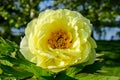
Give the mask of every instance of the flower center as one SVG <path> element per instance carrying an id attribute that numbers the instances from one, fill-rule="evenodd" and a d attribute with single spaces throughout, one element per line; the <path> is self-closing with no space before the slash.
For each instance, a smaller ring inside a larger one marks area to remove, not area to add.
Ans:
<path id="1" fill-rule="evenodd" d="M 72 43 L 72 40 L 70 39 L 70 35 L 61 29 L 55 32 L 52 32 L 52 33 L 49 39 L 48 40 L 48 44 L 50 44 L 50 46 L 54 49 L 65 49 L 70 47 Z"/>

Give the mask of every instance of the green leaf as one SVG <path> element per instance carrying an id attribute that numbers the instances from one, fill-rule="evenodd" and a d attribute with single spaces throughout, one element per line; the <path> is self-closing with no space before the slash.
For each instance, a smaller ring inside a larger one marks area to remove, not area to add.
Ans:
<path id="1" fill-rule="evenodd" d="M 12 42 L 8 40 L 5 41 L 4 39 L 0 37 L 0 55 L 5 55 L 14 56 L 14 52 L 17 50 L 19 50 L 19 48 L 16 43 Z M 12 55 L 12 53 L 13 53 L 13 54 Z"/>
<path id="2" fill-rule="evenodd" d="M 93 63 L 93 64 L 85 66 L 80 73 L 95 73 L 99 70 L 101 70 L 101 68 L 102 68 L 104 63 L 101 61 L 97 61 Z"/>
<path id="3" fill-rule="evenodd" d="M 86 63 L 81 63 L 83 64 L 78 64 L 70 67 L 63 71 L 58 73 L 55 78 L 55 80 L 78 80 L 73 77 L 85 67 Z"/>
<path id="4" fill-rule="evenodd" d="M 80 74 L 75 76 L 76 79 L 79 80 L 119 80 L 120 78 L 120 77 L 111 76 L 107 76 L 95 74 L 90 74 L 82 73 Z"/>
<path id="5" fill-rule="evenodd" d="M 86 65 L 86 63 L 81 63 L 83 64 L 79 64 L 69 67 L 66 71 L 65 69 L 65 74 L 71 76 L 73 76 L 82 70 Z"/>
<path id="6" fill-rule="evenodd" d="M 25 70 L 34 74 L 38 79 L 43 80 L 47 80 L 45 79 L 49 80 L 53 80 L 51 79 L 53 78 L 51 74 L 45 70 L 39 67 L 38 67 L 34 64 L 24 59 L 23 61 L 23 59 L 19 59 L 13 58 L 9 56 L 5 56 L 5 57 L 0 58 L 6 60 L 7 60 L 13 64 L 15 65 L 13 66 L 16 66 Z"/>
<path id="7" fill-rule="evenodd" d="M 120 67 L 118 66 L 114 67 L 110 67 L 104 66 L 105 67 L 101 67 L 103 68 L 97 72 L 99 72 L 99 74 L 112 76 L 120 76 Z"/>
<path id="8" fill-rule="evenodd" d="M 54 80 L 78 80 L 73 77 L 71 77 L 67 75 L 64 73 L 61 72 L 57 74 Z"/>
<path id="9" fill-rule="evenodd" d="M 5 76 L 5 74 L 7 78 L 8 76 L 11 77 L 15 77 L 17 79 L 23 79 L 27 77 L 33 76 L 33 74 L 29 72 L 22 70 L 22 71 L 11 67 L 9 66 L 4 65 L 0 64 L 0 68 L 3 70 L 3 74 L 2 72 L 1 77 L 2 79 L 2 73 L 4 76 L 3 79 Z"/>

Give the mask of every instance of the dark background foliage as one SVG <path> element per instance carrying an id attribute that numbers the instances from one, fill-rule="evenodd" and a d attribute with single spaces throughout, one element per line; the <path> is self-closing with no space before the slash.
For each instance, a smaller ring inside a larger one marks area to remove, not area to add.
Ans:
<path id="1" fill-rule="evenodd" d="M 0 0 L 0 35 L 4 38 L 6 38 L 17 42 L 18 44 L 20 41 L 20 37 L 24 35 L 24 31 L 20 32 L 21 28 L 24 29 L 29 21 L 36 17 L 37 17 L 40 12 L 45 10 L 48 9 L 55 9 L 64 8 L 77 11 L 81 13 L 90 20 L 93 25 L 94 31 L 98 31 L 96 32 L 99 34 L 99 38 L 103 32 L 106 32 L 106 30 L 101 31 L 101 27 L 118 27 L 119 29 L 120 25 L 120 0 L 84 0 L 86 1 L 82 0 Z M 17 36 L 13 33 L 15 30 L 12 32 L 12 28 L 15 29 L 13 28 L 17 29 L 16 34 L 18 34 Z M 115 34 L 119 36 L 120 36 L 120 32 L 119 31 Z"/>

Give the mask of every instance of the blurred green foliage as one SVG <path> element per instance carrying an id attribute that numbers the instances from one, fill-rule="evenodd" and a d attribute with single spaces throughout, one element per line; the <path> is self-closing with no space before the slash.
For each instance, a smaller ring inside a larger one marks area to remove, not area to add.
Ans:
<path id="1" fill-rule="evenodd" d="M 38 0 L 33 1 L 35 0 L 0 0 L 0 27 L 2 27 L 2 30 L 0 34 L 3 38 L 6 38 L 12 40 L 20 42 L 18 41 L 20 41 L 20 37 L 18 36 L 16 37 L 12 35 L 11 30 L 12 27 L 20 28 L 21 27 L 25 27 L 26 25 L 29 21 L 37 16 L 38 16 L 39 11 L 38 10 L 38 5 L 40 1 Z"/>
<path id="2" fill-rule="evenodd" d="M 120 45 L 119 47 L 120 41 L 97 41 L 97 44 L 98 46 L 96 50 L 97 54 L 101 56 L 99 56 L 97 57 L 98 61 L 96 63 L 92 64 L 93 65 L 95 66 L 88 66 L 82 71 L 85 72 L 90 73 L 95 71 L 99 74 L 111 76 L 120 76 Z"/>
<path id="3" fill-rule="evenodd" d="M 108 26 L 111 27 L 117 26 L 120 27 L 120 20 L 116 20 L 117 16 L 120 16 L 120 0 L 84 0 L 86 1 L 82 0 L 50 0 L 53 1 L 53 6 L 46 6 L 47 7 L 43 10 L 47 9 L 51 9 L 66 8 L 68 9 L 77 11 L 81 13 L 90 20 L 94 27 L 94 28 L 100 32 L 100 27 Z M 49 0 L 48 1 L 46 0 L 0 0 L 0 32 L 0 36 L 2 36 L 4 38 L 11 39 L 9 40 L 16 41 L 18 44 L 20 40 L 20 36 L 13 36 L 10 29 L 12 28 L 10 27 L 14 27 L 18 28 L 22 27 L 26 27 L 26 26 L 29 21 L 37 16 L 39 16 L 38 15 L 40 11 L 39 11 L 41 7 L 39 7 L 39 4 L 45 1 L 49 4 Z M 45 6 L 46 5 L 44 3 L 43 6 Z"/>
<path id="4" fill-rule="evenodd" d="M 120 8 L 119 4 L 120 6 L 120 1 L 118 0 L 113 0 L 115 1 L 111 0 L 63 0 L 65 1 L 61 0 L 57 0 L 56 3 L 56 5 L 60 4 L 64 4 L 63 5 L 65 8 L 73 10 L 78 11 L 83 14 L 83 15 L 89 19 L 90 19 L 90 20 L 94 26 L 94 27 L 98 28 L 99 27 L 109 26 L 110 27 L 119 26 L 120 28 L 120 21 L 116 21 L 116 17 L 119 16 L 120 16 Z"/>

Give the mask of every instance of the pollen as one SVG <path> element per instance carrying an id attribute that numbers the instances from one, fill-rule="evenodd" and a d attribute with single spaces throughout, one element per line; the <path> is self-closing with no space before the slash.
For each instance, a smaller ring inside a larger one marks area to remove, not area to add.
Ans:
<path id="1" fill-rule="evenodd" d="M 48 40 L 48 44 L 54 49 L 66 49 L 70 47 L 72 43 L 72 41 L 69 34 L 64 31 L 64 30 L 61 29 L 57 31 L 51 33 L 50 38 Z"/>

